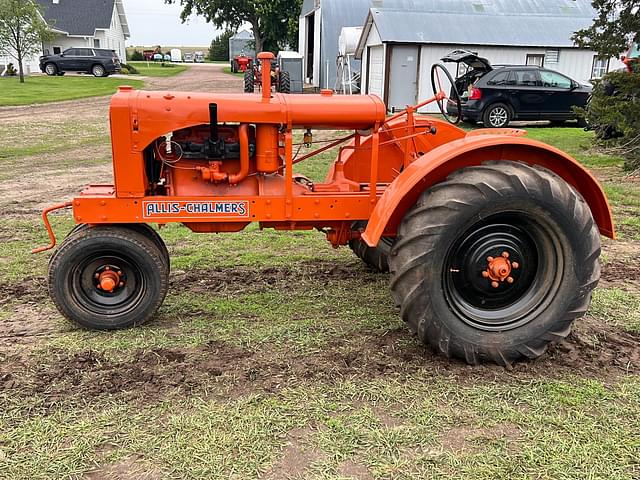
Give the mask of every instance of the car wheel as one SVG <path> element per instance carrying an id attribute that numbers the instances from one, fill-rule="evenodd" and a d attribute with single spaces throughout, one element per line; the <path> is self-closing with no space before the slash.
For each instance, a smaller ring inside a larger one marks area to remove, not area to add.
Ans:
<path id="1" fill-rule="evenodd" d="M 96 77 L 101 77 L 105 76 L 106 73 L 104 67 L 101 65 L 94 65 L 92 68 L 92 74 Z"/>
<path id="2" fill-rule="evenodd" d="M 54 76 L 58 74 L 58 69 L 56 65 L 52 63 L 48 63 L 45 67 L 45 73 L 49 76 Z"/>
<path id="3" fill-rule="evenodd" d="M 502 128 L 508 126 L 508 125 L 512 118 L 511 109 L 506 105 L 499 102 L 488 107 L 485 111 L 483 117 L 483 125 L 487 128 Z"/>

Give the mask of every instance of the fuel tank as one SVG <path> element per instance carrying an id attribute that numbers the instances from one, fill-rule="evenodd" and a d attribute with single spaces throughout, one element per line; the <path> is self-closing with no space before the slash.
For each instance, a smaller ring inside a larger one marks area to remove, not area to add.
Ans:
<path id="1" fill-rule="evenodd" d="M 123 132 L 121 121 L 129 119 L 129 129 L 132 134 L 134 151 L 143 149 L 161 135 L 191 126 L 211 123 L 209 105 L 213 103 L 217 105 L 217 123 L 237 123 L 290 125 L 295 128 L 365 130 L 385 121 L 386 109 L 384 102 L 375 95 L 340 96 L 327 93 L 312 95 L 295 95 L 274 93 L 270 98 L 265 98 L 260 94 L 218 94 L 135 90 L 130 87 L 121 87 L 112 98 L 110 111 L 112 122 L 112 129 L 119 123 L 117 130 Z"/>

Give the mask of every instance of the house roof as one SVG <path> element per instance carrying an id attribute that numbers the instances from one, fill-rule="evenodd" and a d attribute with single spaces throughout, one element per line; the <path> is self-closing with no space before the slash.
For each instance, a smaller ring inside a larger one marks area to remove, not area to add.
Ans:
<path id="1" fill-rule="evenodd" d="M 472 45 L 515 46 L 574 47 L 571 36 L 576 31 L 593 23 L 594 12 L 587 2 L 566 0 L 534 0 L 528 1 L 510 0 L 506 3 L 501 0 L 486 1 L 478 0 L 423 0 L 417 10 L 409 13 L 406 9 L 394 8 L 370 8 L 363 32 L 358 45 L 356 56 L 360 58 L 371 29 L 374 24 L 383 42 L 400 43 L 426 43 Z M 410 0 L 395 0 L 394 4 L 412 1 Z M 435 9 L 429 10 L 426 4 L 430 4 Z M 382 0 L 384 4 L 393 3 L 388 0 Z"/>
<path id="2" fill-rule="evenodd" d="M 93 36 L 97 30 L 110 28 L 113 13 L 115 7 L 123 28 L 126 39 L 130 36 L 127 20 L 121 0 L 60 0 L 56 3 L 51 0 L 36 0 L 40 7 L 44 18 L 50 26 L 56 30 L 72 35 L 81 36 Z"/>

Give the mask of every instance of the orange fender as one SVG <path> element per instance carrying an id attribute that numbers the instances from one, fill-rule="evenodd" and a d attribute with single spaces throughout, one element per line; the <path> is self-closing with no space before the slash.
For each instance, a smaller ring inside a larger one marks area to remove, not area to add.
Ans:
<path id="1" fill-rule="evenodd" d="M 572 157 L 558 149 L 543 143 L 523 137 L 489 134 L 487 135 L 468 135 L 464 138 L 444 144 L 415 160 L 389 185 L 374 209 L 362 238 L 370 246 L 376 246 L 383 235 L 395 235 L 396 230 L 406 211 L 415 204 L 420 194 L 431 186 L 444 180 L 454 171 L 493 160 L 517 161 L 532 165 L 539 165 L 556 173 L 579 192 L 588 204 L 601 233 L 609 238 L 615 238 L 615 230 L 611 210 L 605 194 L 595 177 Z"/>

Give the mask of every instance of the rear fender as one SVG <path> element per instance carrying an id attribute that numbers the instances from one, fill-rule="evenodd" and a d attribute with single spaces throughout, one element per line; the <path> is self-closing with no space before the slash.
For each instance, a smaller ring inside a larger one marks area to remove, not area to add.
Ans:
<path id="1" fill-rule="evenodd" d="M 604 191 L 592 174 L 570 156 L 558 149 L 540 142 L 522 137 L 499 135 L 468 135 L 467 137 L 444 144 L 419 158 L 406 168 L 388 187 L 374 209 L 362 238 L 370 246 L 375 246 L 383 235 L 395 235 L 398 225 L 406 213 L 416 202 L 421 193 L 435 184 L 444 180 L 453 172 L 463 168 L 497 160 L 522 162 L 531 165 L 538 165 L 553 171 L 576 189 L 588 204 L 601 233 L 609 238 L 615 238 L 615 229 L 610 207 Z"/>

